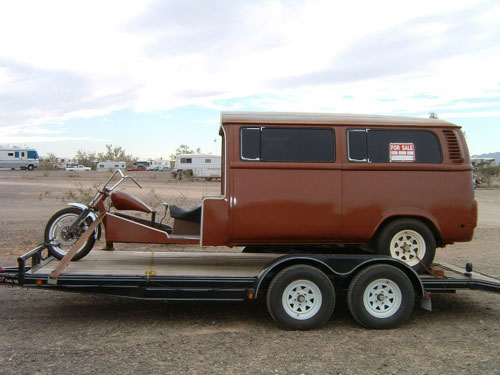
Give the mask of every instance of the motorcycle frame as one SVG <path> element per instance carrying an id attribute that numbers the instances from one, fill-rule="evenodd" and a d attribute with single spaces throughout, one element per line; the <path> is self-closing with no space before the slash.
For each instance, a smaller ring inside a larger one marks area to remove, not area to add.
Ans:
<path id="1" fill-rule="evenodd" d="M 110 250 L 114 248 L 114 243 L 139 243 L 162 244 L 200 244 L 199 236 L 175 236 L 167 233 L 173 229 L 168 226 L 164 225 L 157 227 L 159 224 L 155 222 L 155 211 L 149 224 L 147 220 L 142 218 L 120 213 L 109 211 L 106 208 L 105 201 L 110 196 L 112 191 L 122 183 L 125 179 L 131 179 L 138 187 L 143 188 L 132 176 L 124 175 L 122 171 L 117 169 L 110 177 L 96 195 L 89 205 L 90 209 L 97 211 L 98 215 L 104 214 L 102 221 L 105 231 L 106 249 Z M 107 187 L 117 173 L 122 177 L 110 188 Z"/>

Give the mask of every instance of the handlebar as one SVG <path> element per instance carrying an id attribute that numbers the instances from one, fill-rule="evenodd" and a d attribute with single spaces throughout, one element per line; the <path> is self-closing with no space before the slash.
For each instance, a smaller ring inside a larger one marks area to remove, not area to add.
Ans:
<path id="1" fill-rule="evenodd" d="M 113 190 L 126 179 L 131 179 L 138 187 L 142 189 L 142 186 L 136 181 L 134 177 L 128 175 L 124 175 L 122 171 L 120 169 L 116 169 L 110 177 L 106 182 L 103 187 L 103 189 L 108 189 L 106 190 L 111 191 Z M 117 173 L 120 174 L 121 178 L 110 188 L 106 188 L 108 187 L 107 186 Z"/>
<path id="2" fill-rule="evenodd" d="M 125 180 L 127 179 L 131 179 L 138 187 L 142 189 L 142 186 L 136 181 L 134 177 L 128 175 L 124 175 L 122 171 L 120 169 L 116 169 L 108 179 L 101 189 L 97 192 L 95 196 L 89 205 L 91 207 L 95 205 L 98 200 L 100 196 L 104 191 L 108 192 L 108 193 L 112 191 Z M 107 187 L 108 185 L 115 176 L 116 174 L 120 174 L 120 178 L 113 186 L 109 188 Z"/>

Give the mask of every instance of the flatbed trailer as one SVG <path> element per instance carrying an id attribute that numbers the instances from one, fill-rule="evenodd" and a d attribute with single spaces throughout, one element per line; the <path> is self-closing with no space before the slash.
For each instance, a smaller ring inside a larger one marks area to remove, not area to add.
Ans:
<path id="1" fill-rule="evenodd" d="M 265 297 L 270 314 L 277 323 L 286 329 L 309 329 L 316 328 L 326 323 L 332 314 L 335 303 L 335 291 L 346 291 L 349 308 L 354 318 L 362 325 L 369 328 L 391 328 L 405 321 L 413 309 L 415 297 L 420 298 L 422 308 L 430 309 L 431 292 L 454 292 L 462 289 L 479 290 L 500 293 L 500 280 L 472 271 L 472 265 L 468 264 L 465 269 L 447 264 L 434 264 L 428 274 L 418 275 L 403 262 L 388 257 L 375 255 L 331 254 L 269 254 L 222 252 L 111 251 L 93 251 L 85 258 L 77 262 L 72 262 L 55 281 L 48 277 L 60 261 L 51 256 L 44 256 L 47 245 L 43 244 L 18 258 L 18 267 L 0 268 L 0 281 L 5 284 L 44 289 L 102 294 L 139 299 L 166 301 L 248 301 Z"/>

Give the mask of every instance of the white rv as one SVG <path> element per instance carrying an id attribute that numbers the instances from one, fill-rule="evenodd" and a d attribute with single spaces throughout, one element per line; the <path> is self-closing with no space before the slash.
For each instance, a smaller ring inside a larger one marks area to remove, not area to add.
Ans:
<path id="1" fill-rule="evenodd" d="M 165 170 L 165 168 L 170 167 L 170 161 L 165 159 L 159 158 L 161 159 L 148 159 L 149 163 L 149 165 L 146 170 L 159 171 Z"/>
<path id="2" fill-rule="evenodd" d="M 178 175 L 181 174 L 186 174 L 187 171 L 191 171 L 194 178 L 204 178 L 208 180 L 221 177 L 221 156 L 208 154 L 181 154 L 176 157 L 174 173 Z"/>
<path id="3" fill-rule="evenodd" d="M 56 161 L 57 162 L 53 165 L 55 169 L 65 169 L 68 167 L 73 166 L 78 164 L 78 160 L 77 159 L 65 158 L 57 158 Z"/>
<path id="4" fill-rule="evenodd" d="M 96 170 L 99 171 L 115 170 L 118 169 L 125 170 L 126 168 L 126 162 L 124 161 L 111 161 L 107 160 L 109 161 L 100 161 L 97 163 Z"/>
<path id="5" fill-rule="evenodd" d="M 0 148 L 0 168 L 19 169 L 23 169 L 32 170 L 38 167 L 39 163 L 39 156 L 36 150 L 29 148 L 12 147 L 10 148 Z"/>

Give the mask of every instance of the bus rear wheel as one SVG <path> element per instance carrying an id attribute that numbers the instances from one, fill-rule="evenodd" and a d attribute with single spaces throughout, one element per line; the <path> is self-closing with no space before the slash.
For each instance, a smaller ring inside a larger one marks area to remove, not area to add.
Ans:
<path id="1" fill-rule="evenodd" d="M 380 254 L 387 255 L 402 261 L 419 273 L 425 272 L 430 266 L 434 260 L 436 247 L 436 241 L 434 235 L 427 225 L 420 221 L 415 219 L 408 218 L 395 220 L 386 225 L 380 233 L 377 240 L 377 246 L 376 251 Z"/>

